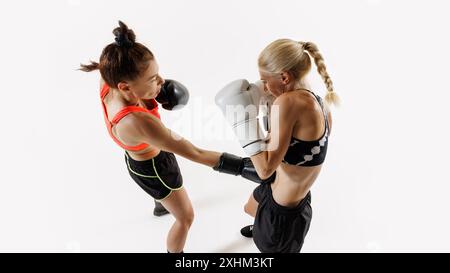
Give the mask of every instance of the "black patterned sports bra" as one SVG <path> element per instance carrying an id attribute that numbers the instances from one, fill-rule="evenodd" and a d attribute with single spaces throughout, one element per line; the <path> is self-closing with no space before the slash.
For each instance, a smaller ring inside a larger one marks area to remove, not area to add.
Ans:
<path id="1" fill-rule="evenodd" d="M 327 151 L 329 133 L 329 129 L 328 116 L 325 110 L 322 99 L 311 91 L 304 89 L 314 95 L 317 100 L 321 106 L 325 121 L 325 129 L 323 134 L 318 140 L 310 141 L 305 141 L 292 137 L 290 142 L 289 147 L 284 157 L 283 162 L 290 165 L 305 166 L 317 166 L 323 163 L 325 159 Z"/>

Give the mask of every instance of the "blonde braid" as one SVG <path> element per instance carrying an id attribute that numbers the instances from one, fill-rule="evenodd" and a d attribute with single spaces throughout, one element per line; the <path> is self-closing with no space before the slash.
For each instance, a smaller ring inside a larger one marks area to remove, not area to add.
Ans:
<path id="1" fill-rule="evenodd" d="M 326 69 L 325 65 L 324 60 L 317 47 L 314 43 L 310 42 L 301 42 L 303 49 L 307 51 L 311 56 L 314 60 L 317 67 L 317 70 L 324 82 L 328 91 L 325 97 L 325 101 L 329 104 L 333 104 L 339 107 L 340 103 L 340 99 L 336 92 L 334 92 L 333 84 L 331 79 Z"/>

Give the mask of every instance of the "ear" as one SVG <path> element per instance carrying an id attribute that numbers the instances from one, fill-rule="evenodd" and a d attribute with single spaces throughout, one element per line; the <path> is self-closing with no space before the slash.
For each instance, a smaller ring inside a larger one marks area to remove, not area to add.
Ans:
<path id="1" fill-rule="evenodd" d="M 129 83 L 123 82 L 119 82 L 117 86 L 118 89 L 122 91 L 129 91 L 130 89 L 129 85 L 127 84 Z"/>
<path id="2" fill-rule="evenodd" d="M 282 72 L 281 75 L 282 82 L 286 85 L 290 83 L 292 80 L 292 75 L 288 72 Z"/>

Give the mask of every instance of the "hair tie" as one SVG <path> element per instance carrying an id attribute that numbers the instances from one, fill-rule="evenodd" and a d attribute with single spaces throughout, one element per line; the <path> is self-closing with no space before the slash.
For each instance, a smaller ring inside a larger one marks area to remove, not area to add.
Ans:
<path id="1" fill-rule="evenodd" d="M 302 41 L 298 42 L 302 45 L 303 50 L 306 50 L 307 44 L 309 42 L 300 42 Z"/>
<path id="2" fill-rule="evenodd" d="M 124 47 L 128 48 L 132 46 L 133 44 L 133 42 L 128 39 L 128 36 L 121 33 L 117 35 L 116 35 L 115 39 L 116 45 L 118 45 L 120 47 Z"/>

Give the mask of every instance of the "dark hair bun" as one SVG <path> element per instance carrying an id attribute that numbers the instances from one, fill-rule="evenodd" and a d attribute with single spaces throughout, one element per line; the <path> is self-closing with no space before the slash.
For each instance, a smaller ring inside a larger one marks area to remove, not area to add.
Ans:
<path id="1" fill-rule="evenodd" d="M 121 47 L 131 47 L 134 45 L 136 37 L 133 31 L 134 30 L 129 29 L 126 24 L 125 24 L 121 21 L 119 21 L 119 27 L 114 29 L 113 32 L 115 39 L 116 44 Z"/>

